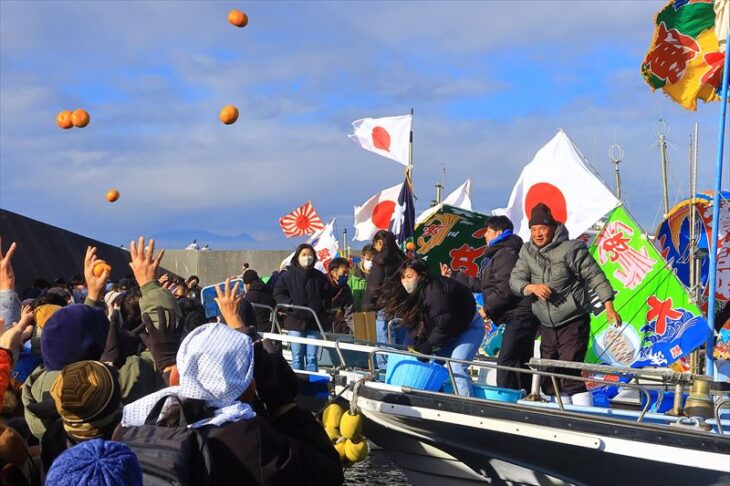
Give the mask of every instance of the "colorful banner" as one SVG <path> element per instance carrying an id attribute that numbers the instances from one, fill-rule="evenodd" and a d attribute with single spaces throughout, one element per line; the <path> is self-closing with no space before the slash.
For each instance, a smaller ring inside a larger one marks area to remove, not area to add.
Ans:
<path id="1" fill-rule="evenodd" d="M 591 324 L 591 336 L 585 362 L 632 367 L 657 366 L 667 366 L 706 342 L 708 335 L 707 323 L 698 307 L 692 302 L 687 291 L 662 256 L 623 207 L 618 207 L 611 214 L 606 224 L 590 248 L 590 252 L 602 268 L 616 293 L 614 304 L 624 323 L 619 328 L 607 322 L 603 305 L 596 305 Z"/>
<path id="2" fill-rule="evenodd" d="M 724 61 L 724 55 L 720 49 L 715 28 L 715 14 L 713 0 L 672 0 L 657 15 L 655 21 L 656 27 L 650 48 L 642 64 L 641 69 L 645 80 L 653 90 L 662 89 L 667 95 L 686 109 L 696 110 L 697 100 L 711 101 L 718 100 Z"/>
<path id="3" fill-rule="evenodd" d="M 461 271 L 475 278 L 479 274 L 484 258 L 484 252 L 486 245 L 484 238 L 485 226 L 488 215 L 444 205 L 438 212 L 429 217 L 427 221 L 416 228 L 415 233 L 416 255 L 427 262 L 430 272 L 434 275 L 440 275 L 440 263 L 448 264 L 454 271 Z"/>

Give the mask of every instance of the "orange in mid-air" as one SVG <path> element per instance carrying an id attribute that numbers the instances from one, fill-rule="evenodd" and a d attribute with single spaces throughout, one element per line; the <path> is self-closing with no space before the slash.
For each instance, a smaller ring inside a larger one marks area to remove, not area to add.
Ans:
<path id="1" fill-rule="evenodd" d="M 416 248 L 415 244 L 412 242 L 407 242 L 406 245 L 406 250 L 410 251 L 414 251 Z"/>
<path id="2" fill-rule="evenodd" d="M 59 127 L 65 129 L 69 129 L 73 127 L 72 114 L 71 110 L 67 110 L 59 113 L 56 118 L 56 122 Z"/>
<path id="3" fill-rule="evenodd" d="M 109 202 L 114 202 L 118 200 L 120 196 L 120 195 L 119 191 L 115 189 L 112 189 L 106 192 L 106 200 Z"/>
<path id="4" fill-rule="evenodd" d="M 237 27 L 241 28 L 246 26 L 248 22 L 248 18 L 247 14 L 238 10 L 234 9 L 229 12 L 228 17 L 228 21 L 233 25 Z"/>
<path id="5" fill-rule="evenodd" d="M 226 105 L 221 111 L 219 117 L 222 122 L 227 125 L 231 125 L 237 121 L 239 114 L 239 110 L 235 106 L 231 105 Z"/>
<path id="6" fill-rule="evenodd" d="M 90 122 L 90 116 L 88 112 L 82 109 L 76 109 L 72 114 L 71 119 L 74 126 L 81 128 L 86 127 Z"/>
<path id="7" fill-rule="evenodd" d="M 105 270 L 111 273 L 112 267 L 107 263 L 103 260 L 97 260 L 94 265 L 93 270 L 92 270 L 95 277 L 101 277 L 103 273 Z"/>

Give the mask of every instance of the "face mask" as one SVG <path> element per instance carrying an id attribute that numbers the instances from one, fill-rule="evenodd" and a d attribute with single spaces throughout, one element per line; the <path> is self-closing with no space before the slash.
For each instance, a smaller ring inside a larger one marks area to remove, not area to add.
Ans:
<path id="1" fill-rule="evenodd" d="M 401 281 L 402 285 L 406 291 L 407 293 L 412 294 L 416 289 L 418 285 L 418 280 L 414 280 L 410 279 L 412 280 L 403 280 Z"/>
<path id="2" fill-rule="evenodd" d="M 343 275 L 339 277 L 337 281 L 338 285 L 344 285 L 347 281 L 348 278 L 347 275 Z"/>
<path id="3" fill-rule="evenodd" d="M 298 262 L 302 267 L 307 268 L 311 266 L 314 260 L 313 256 L 310 256 L 300 255 L 298 259 Z"/>
<path id="4" fill-rule="evenodd" d="M 371 270 L 373 262 L 371 261 L 373 260 L 366 260 L 363 262 L 363 266 L 364 270 L 369 271 Z"/>
<path id="5" fill-rule="evenodd" d="M 86 289 L 74 289 L 73 292 L 73 300 L 77 303 L 84 303 L 85 299 L 88 294 L 88 290 Z"/>

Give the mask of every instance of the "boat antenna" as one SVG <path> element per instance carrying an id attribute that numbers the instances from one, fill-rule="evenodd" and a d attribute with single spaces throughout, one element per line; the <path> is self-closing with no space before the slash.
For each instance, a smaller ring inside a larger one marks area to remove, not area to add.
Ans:
<path id="1" fill-rule="evenodd" d="M 659 139 L 660 154 L 661 158 L 662 170 L 663 195 L 664 211 L 664 217 L 666 217 L 669 211 L 667 168 L 667 159 L 666 155 L 667 141 L 666 137 L 669 133 L 669 124 L 664 119 L 660 118 L 655 125 L 655 132 Z"/>
<path id="2" fill-rule="evenodd" d="M 608 152 L 611 163 L 613 163 L 615 167 L 616 191 L 617 197 L 620 201 L 622 197 L 621 190 L 621 183 L 620 170 L 619 166 L 622 161 L 624 153 L 622 147 L 615 143 L 610 146 Z"/>

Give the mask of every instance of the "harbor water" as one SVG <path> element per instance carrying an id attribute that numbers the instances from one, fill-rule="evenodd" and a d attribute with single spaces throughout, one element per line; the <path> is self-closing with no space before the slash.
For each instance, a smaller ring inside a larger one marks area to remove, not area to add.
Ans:
<path id="1" fill-rule="evenodd" d="M 368 458 L 364 461 L 353 466 L 345 471 L 345 485 L 366 485 L 399 486 L 411 486 L 401 468 L 396 465 L 388 458 L 387 451 L 377 448 L 373 448 Z"/>

